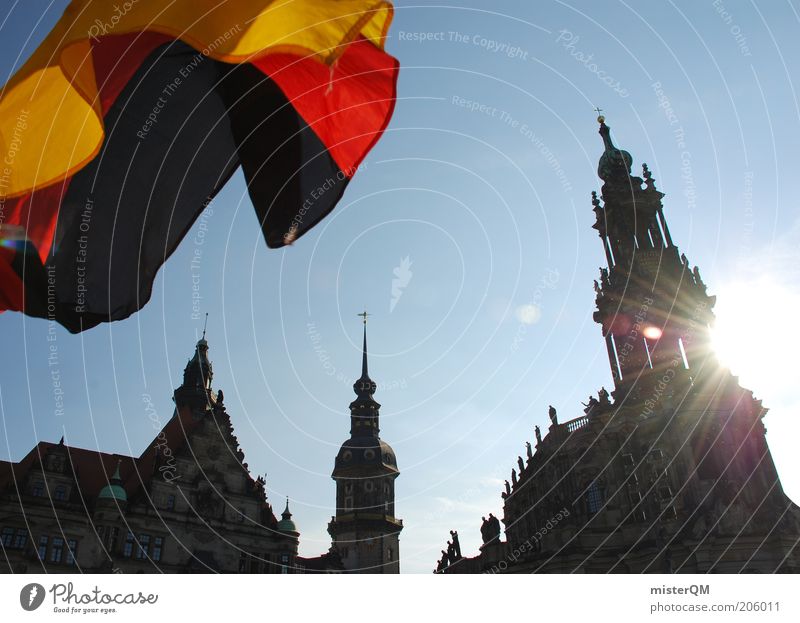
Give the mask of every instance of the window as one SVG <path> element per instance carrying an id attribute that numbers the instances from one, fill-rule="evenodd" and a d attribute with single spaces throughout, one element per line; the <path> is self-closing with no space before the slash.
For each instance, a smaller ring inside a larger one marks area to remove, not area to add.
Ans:
<path id="1" fill-rule="evenodd" d="M 390 561 L 394 560 L 393 559 L 393 550 L 392 548 L 388 548 L 387 551 L 387 559 Z"/>
<path id="2" fill-rule="evenodd" d="M 6 527 L 2 529 L 2 543 L 3 547 L 7 548 L 11 547 L 13 540 L 14 529 L 10 527 Z"/>
<path id="3" fill-rule="evenodd" d="M 285 573 L 284 574 L 288 573 L 289 554 L 281 554 L 280 560 L 281 562 L 281 573 Z"/>
<path id="4" fill-rule="evenodd" d="M 39 543 L 37 551 L 38 557 L 41 561 L 45 560 L 47 552 L 48 541 L 48 537 L 45 535 L 40 536 Z"/>
<path id="5" fill-rule="evenodd" d="M 134 540 L 134 536 L 132 532 L 128 530 L 123 548 L 123 556 L 127 558 L 131 557 L 133 553 Z"/>
<path id="6" fill-rule="evenodd" d="M 74 566 L 75 562 L 77 546 L 76 540 L 70 539 L 67 543 L 68 546 L 66 560 L 66 564 L 69 566 Z"/>
<path id="7" fill-rule="evenodd" d="M 52 541 L 50 557 L 50 561 L 54 563 L 60 563 L 62 559 L 64 546 L 64 539 L 60 537 L 54 537 Z"/>
<path id="8" fill-rule="evenodd" d="M 602 492 L 596 482 L 592 482 L 587 491 L 586 495 L 587 503 L 587 507 L 589 514 L 594 514 L 600 511 L 603 505 L 603 497 Z"/>
<path id="9" fill-rule="evenodd" d="M 60 485 L 55 488 L 54 493 L 54 499 L 57 501 L 64 501 L 67 497 L 66 492 L 66 488 L 62 485 Z"/>
<path id="10" fill-rule="evenodd" d="M 32 491 L 32 495 L 35 497 L 42 497 L 44 494 L 44 482 L 38 481 L 33 484 Z"/>
<path id="11" fill-rule="evenodd" d="M 365 450 L 364 455 L 365 459 L 370 460 L 371 460 L 375 458 L 375 451 L 372 449 L 369 449 Z"/>
<path id="12" fill-rule="evenodd" d="M 24 549 L 27 544 L 27 531 L 21 528 L 16 530 L 16 534 L 14 539 L 13 548 L 18 549 Z"/>
<path id="13" fill-rule="evenodd" d="M 108 547 L 111 552 L 116 551 L 118 541 L 119 533 L 119 527 L 110 527 L 107 532 L 108 538 Z"/>
<path id="14" fill-rule="evenodd" d="M 374 489 L 374 483 L 368 480 L 364 482 L 364 487 L 367 492 L 372 492 Z"/>
<path id="15" fill-rule="evenodd" d="M 169 510 L 174 510 L 175 508 L 175 504 L 176 500 L 175 495 L 168 495 L 167 498 L 166 505 L 166 509 Z"/>
<path id="16" fill-rule="evenodd" d="M 240 573 L 244 573 L 246 568 L 246 554 L 242 551 L 240 555 L 239 566 L 239 571 Z"/>
<path id="17" fill-rule="evenodd" d="M 352 482 L 348 482 L 346 483 L 345 484 L 345 492 L 349 494 L 350 493 L 352 493 L 353 488 L 353 484 Z"/>
<path id="18" fill-rule="evenodd" d="M 150 535 L 146 534 L 140 534 L 139 538 L 138 547 L 136 551 L 136 559 L 142 559 L 147 557 L 149 548 L 150 540 Z"/>
<path id="19" fill-rule="evenodd" d="M 163 549 L 164 541 L 163 537 L 155 537 L 154 540 L 151 555 L 152 560 L 156 562 L 160 561 L 161 559 Z"/>
<path id="20" fill-rule="evenodd" d="M 348 496 L 349 497 L 345 497 L 344 502 L 344 509 L 345 511 L 349 511 L 353 509 L 353 498 Z"/>

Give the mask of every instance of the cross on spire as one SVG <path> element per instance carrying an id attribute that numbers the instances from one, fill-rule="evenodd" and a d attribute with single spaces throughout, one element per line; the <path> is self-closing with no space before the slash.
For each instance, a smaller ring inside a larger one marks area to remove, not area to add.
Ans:
<path id="1" fill-rule="evenodd" d="M 356 315 L 363 318 L 363 324 L 366 325 L 367 323 L 367 319 L 371 314 L 367 314 L 366 308 L 364 311 Z"/>
<path id="2" fill-rule="evenodd" d="M 205 339 L 206 331 L 207 327 L 208 313 L 207 311 L 205 314 L 204 328 L 203 330 L 202 339 Z"/>

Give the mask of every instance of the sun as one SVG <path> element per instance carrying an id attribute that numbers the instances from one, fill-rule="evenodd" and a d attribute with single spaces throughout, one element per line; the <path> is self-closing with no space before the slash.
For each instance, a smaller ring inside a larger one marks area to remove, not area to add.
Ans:
<path id="1" fill-rule="evenodd" d="M 746 282 L 733 283 L 718 289 L 715 309 L 716 321 L 711 332 L 712 345 L 721 363 L 729 368 L 734 375 L 738 376 L 741 385 L 755 391 L 757 395 L 778 394 L 794 391 L 797 382 L 796 355 L 800 346 L 800 332 L 795 325 L 800 307 L 800 291 L 770 278 L 765 278 Z"/>

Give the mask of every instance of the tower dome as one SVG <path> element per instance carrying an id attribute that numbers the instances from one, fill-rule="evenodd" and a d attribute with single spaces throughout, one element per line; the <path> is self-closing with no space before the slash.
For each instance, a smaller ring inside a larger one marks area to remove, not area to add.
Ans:
<path id="1" fill-rule="evenodd" d="M 120 472 L 119 461 L 114 473 L 106 486 L 103 487 L 98 495 L 98 500 L 108 500 L 120 502 L 127 502 L 127 494 L 122 482 Z"/>
<path id="2" fill-rule="evenodd" d="M 287 496 L 285 511 L 281 514 L 282 519 L 277 523 L 277 530 L 283 533 L 293 536 L 298 536 L 299 534 L 295 523 L 292 519 L 292 514 L 289 509 L 289 500 Z"/>

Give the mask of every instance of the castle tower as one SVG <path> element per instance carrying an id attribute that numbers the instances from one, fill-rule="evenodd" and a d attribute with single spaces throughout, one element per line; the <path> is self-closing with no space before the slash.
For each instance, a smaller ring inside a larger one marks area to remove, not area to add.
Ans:
<path id="1" fill-rule="evenodd" d="M 399 573 L 399 536 L 403 522 L 395 517 L 395 495 L 394 482 L 399 473 L 394 452 L 390 446 L 379 438 L 379 404 L 372 398 L 377 386 L 368 375 L 366 329 L 367 313 L 363 312 L 364 329 L 361 377 L 355 382 L 353 388 L 357 397 L 350 405 L 351 421 L 350 438 L 343 443 L 336 457 L 332 477 L 336 483 L 336 514 L 329 524 L 328 530 L 333 540 L 333 548 L 337 550 L 347 571 L 358 573 Z"/>

